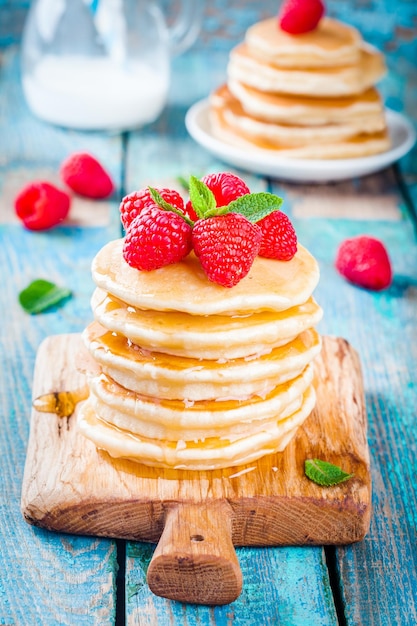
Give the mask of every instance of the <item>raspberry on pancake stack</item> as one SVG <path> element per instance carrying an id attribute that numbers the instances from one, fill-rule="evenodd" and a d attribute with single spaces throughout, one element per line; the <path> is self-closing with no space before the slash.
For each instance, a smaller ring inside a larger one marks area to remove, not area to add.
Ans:
<path id="1" fill-rule="evenodd" d="M 195 222 L 187 216 L 185 203 L 174 190 L 141 190 L 122 199 L 121 214 L 127 237 L 109 243 L 100 250 L 91 264 L 96 289 L 91 300 L 95 321 L 86 328 L 82 337 L 94 360 L 88 375 L 90 395 L 78 414 L 80 432 L 111 455 L 158 467 L 193 470 L 218 469 L 250 463 L 268 454 L 283 450 L 315 406 L 313 362 L 322 344 L 315 327 L 323 312 L 312 296 L 319 279 L 319 267 L 313 256 L 298 242 L 291 222 L 280 209 L 282 200 L 270 193 L 250 193 L 244 182 L 231 173 L 219 173 L 190 184 L 190 206 L 187 213 L 197 212 Z M 178 218 L 189 228 L 178 228 Z"/>
<path id="2" fill-rule="evenodd" d="M 324 7 L 319 0 L 287 0 L 278 18 L 274 17 L 255 24 L 247 30 L 244 42 L 231 50 L 227 73 L 227 82 L 210 95 L 210 118 L 214 134 L 233 145 L 252 149 L 261 148 L 286 157 L 316 159 L 327 159 L 359 157 L 386 151 L 390 146 L 382 100 L 375 86 L 386 71 L 383 55 L 365 42 L 355 28 L 329 17 L 323 17 Z"/>

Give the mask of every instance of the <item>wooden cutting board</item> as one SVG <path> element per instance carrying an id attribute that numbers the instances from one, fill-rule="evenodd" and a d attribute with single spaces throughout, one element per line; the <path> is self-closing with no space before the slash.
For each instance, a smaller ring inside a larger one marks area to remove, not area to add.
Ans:
<path id="1" fill-rule="evenodd" d="M 55 531 L 120 538 L 158 543 L 148 570 L 148 584 L 154 593 L 176 600 L 209 604 L 223 604 L 233 601 L 241 591 L 242 577 L 234 546 L 344 544 L 361 540 L 368 530 L 371 510 L 371 487 L 363 387 L 359 360 L 356 352 L 344 339 L 324 337 L 322 351 L 316 363 L 317 406 L 285 450 L 243 467 L 197 472 L 154 469 L 133 462 L 113 459 L 79 434 L 76 427 L 77 406 L 71 417 L 60 417 L 54 412 L 43 412 L 33 409 L 21 501 L 23 515 L 29 523 Z M 76 392 L 86 386 L 84 375 L 77 368 L 86 356 L 79 334 L 50 336 L 40 345 L 35 366 L 33 397 L 64 391 Z M 304 460 L 316 457 L 338 465 L 354 477 L 334 487 L 320 487 L 304 475 Z"/>

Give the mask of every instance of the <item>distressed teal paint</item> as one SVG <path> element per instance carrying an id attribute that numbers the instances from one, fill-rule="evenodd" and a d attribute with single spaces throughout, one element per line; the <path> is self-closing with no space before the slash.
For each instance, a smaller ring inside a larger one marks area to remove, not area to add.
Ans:
<path id="1" fill-rule="evenodd" d="M 38 176 L 38 170 L 55 173 L 62 159 L 70 152 L 87 148 L 102 156 L 119 186 L 121 167 L 121 137 L 88 136 L 81 133 L 68 133 L 62 129 L 50 127 L 34 120 L 23 101 L 19 79 L 19 60 L 15 50 L 9 49 L 1 59 L 0 87 L 0 255 L 1 279 L 0 317 L 1 321 L 0 344 L 1 365 L 0 384 L 1 409 L 0 460 L 2 478 L 0 482 L 0 566 L 1 572 L 0 623 L 22 625 L 112 625 L 115 618 L 115 585 L 118 566 L 114 541 L 110 540 L 59 535 L 31 527 L 23 520 L 20 510 L 20 490 L 26 451 L 31 404 L 33 367 L 37 348 L 46 335 L 79 331 L 91 317 L 89 303 L 92 287 L 89 268 L 93 254 L 110 238 L 120 232 L 118 222 L 113 219 L 118 204 L 109 205 L 108 226 L 86 229 L 64 226 L 48 233 L 33 233 L 12 222 L 13 198 L 5 195 L 12 176 L 22 172 L 22 184 Z M 53 278 L 57 283 L 70 287 L 75 296 L 62 307 L 38 316 L 28 316 L 18 304 L 18 292 L 35 277 Z"/>
<path id="2" fill-rule="evenodd" d="M 44 337 L 53 333 L 79 331 L 91 318 L 89 299 L 93 287 L 89 271 L 90 259 L 104 242 L 120 235 L 117 206 L 122 190 L 130 191 L 150 182 L 231 168 L 196 145 L 185 133 L 184 116 L 189 106 L 224 81 L 228 53 L 252 22 L 277 12 L 276 1 L 207 2 L 202 35 L 191 51 L 173 61 L 173 82 L 166 111 L 157 122 L 122 139 L 116 134 L 66 132 L 35 119 L 26 108 L 19 79 L 19 36 L 28 2 L 0 2 L 0 47 L 7 47 L 0 62 L 0 217 L 13 210 L 5 193 L 11 175 L 20 172 L 55 171 L 68 152 L 87 149 L 100 156 L 113 175 L 119 188 L 109 206 L 109 224 L 97 228 L 62 227 L 51 233 L 30 233 L 0 219 L 0 267 L 2 282 L 0 301 L 0 393 L 1 401 L 0 458 L 0 570 L 0 625 L 113 624 L 115 616 L 115 584 L 118 566 L 113 541 L 57 535 L 27 526 L 19 511 L 20 488 L 28 433 L 32 377 L 36 348 Z M 318 258 L 322 277 L 316 295 L 325 312 L 320 331 L 345 336 L 360 353 L 364 376 L 373 476 L 373 517 L 369 535 L 362 543 L 337 549 L 341 596 L 348 625 L 413 626 L 417 623 L 417 557 L 415 545 L 417 523 L 416 476 L 417 262 L 416 232 L 409 213 L 417 205 L 417 148 L 399 163 L 402 188 L 390 169 L 367 179 L 331 185 L 332 191 L 355 204 L 361 193 L 372 188 L 393 196 L 400 211 L 399 221 L 385 222 L 381 214 L 371 221 L 296 217 L 298 237 Z M 223 626 L 270 624 L 327 626 L 337 623 L 326 565 L 321 548 L 239 548 L 237 552 L 246 584 L 238 600 L 227 607 L 187 606 L 153 596 L 146 584 L 146 571 L 155 546 L 128 542 L 126 553 L 126 611 L 129 624 Z M 385 52 L 389 73 L 379 85 L 386 103 L 417 123 L 417 40 L 414 2 L 328 0 L 328 12 L 358 27 L 366 39 Z M 373 294 L 346 283 L 334 269 L 334 254 L 341 239 L 366 231 L 386 241 L 395 269 L 394 283 L 385 293 Z M 52 278 L 72 288 L 76 296 L 61 309 L 30 319 L 17 305 L 17 292 L 35 277 Z M 286 210 L 291 216 L 296 199 L 310 194 L 312 188 L 278 182 L 243 173 L 252 190 L 273 190 L 284 197 Z"/>
<path id="3" fill-rule="evenodd" d="M 244 582 L 242 593 L 238 599 L 229 605 L 218 607 L 208 607 L 196 605 L 186 605 L 154 597 L 144 583 L 145 575 L 140 563 L 135 562 L 138 557 L 128 560 L 128 579 L 127 598 L 128 614 L 132 623 L 138 623 L 139 616 L 150 624 L 155 620 L 160 626 L 173 625 L 208 625 L 225 626 L 232 624 L 240 626 L 254 624 L 285 624 L 289 626 L 303 626 L 309 623 L 324 626 L 336 626 L 337 622 L 322 548 L 240 548 L 236 550 L 242 571 Z"/>

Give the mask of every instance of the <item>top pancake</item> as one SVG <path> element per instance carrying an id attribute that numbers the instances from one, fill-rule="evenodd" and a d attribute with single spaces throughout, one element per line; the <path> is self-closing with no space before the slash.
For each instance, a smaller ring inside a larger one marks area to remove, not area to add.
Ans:
<path id="1" fill-rule="evenodd" d="M 354 64 L 359 61 L 360 49 L 362 38 L 359 32 L 353 27 L 328 17 L 322 18 L 315 30 L 302 34 L 292 35 L 280 29 L 278 21 L 275 17 L 256 23 L 248 29 L 245 40 L 251 50 L 261 60 L 278 66 L 295 68 L 334 67 Z"/>
<path id="2" fill-rule="evenodd" d="M 140 271 L 129 266 L 122 256 L 123 238 L 109 242 L 99 251 L 92 263 L 92 271 L 93 279 L 97 286 L 134 307 L 164 311 L 177 311 L 200 315 L 208 315 L 219 314 L 230 315 L 260 310 L 269 310 L 282 311 L 306 302 L 311 295 L 319 280 L 319 269 L 316 260 L 304 247 L 299 244 L 297 254 L 289 261 L 280 261 L 256 257 L 249 274 L 231 289 L 213 283 L 208 280 L 198 260 L 192 252 L 183 261 L 151 271 Z"/>
<path id="3" fill-rule="evenodd" d="M 385 73 L 386 69 L 383 55 L 378 51 L 370 46 L 364 44 L 358 49 L 359 57 L 357 62 L 343 66 L 285 67 L 260 59 L 247 44 L 243 42 L 231 50 L 227 72 L 229 80 L 237 81 L 261 91 L 315 97 L 343 97 L 360 93 L 374 85 L 380 80 Z"/>

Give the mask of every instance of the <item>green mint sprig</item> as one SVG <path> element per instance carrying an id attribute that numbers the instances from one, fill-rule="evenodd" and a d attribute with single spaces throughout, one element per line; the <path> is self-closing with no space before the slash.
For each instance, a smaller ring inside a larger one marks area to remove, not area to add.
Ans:
<path id="1" fill-rule="evenodd" d="M 305 462 L 305 473 L 308 478 L 314 482 L 322 486 L 333 486 L 346 481 L 354 475 L 345 472 L 339 467 L 328 462 L 318 459 L 307 459 Z"/>
<path id="2" fill-rule="evenodd" d="M 216 207 L 216 199 L 213 193 L 206 184 L 194 176 L 190 176 L 189 189 L 190 200 L 198 219 L 205 219 L 216 216 L 224 215 L 228 213 L 238 213 L 247 218 L 250 222 L 255 223 L 262 219 L 274 211 L 280 210 L 283 201 L 282 198 L 268 192 L 248 193 L 230 202 L 227 206 Z M 149 187 L 150 194 L 157 205 L 164 210 L 173 212 L 179 215 L 192 227 L 194 222 L 185 214 L 165 200 L 156 189 Z"/>
<path id="3" fill-rule="evenodd" d="M 227 208 L 229 212 L 242 214 L 251 222 L 255 223 L 262 219 L 274 211 L 280 210 L 283 200 L 279 197 L 267 192 L 259 192 L 244 195 L 230 202 Z"/>
<path id="4" fill-rule="evenodd" d="M 230 202 L 227 206 L 217 207 L 215 197 L 213 193 L 204 183 L 191 175 L 189 189 L 191 202 L 196 213 L 200 219 L 205 219 L 209 217 L 221 215 L 228 213 L 237 213 L 241 214 L 254 224 L 274 211 L 279 210 L 282 204 L 283 200 L 273 194 L 265 192 L 252 193 L 246 194 Z"/>
<path id="5" fill-rule="evenodd" d="M 212 214 L 216 209 L 216 200 L 214 194 L 207 186 L 207 185 L 192 175 L 190 177 L 189 190 L 190 200 L 193 206 L 195 212 L 200 219 L 203 219 Z"/>
<path id="6" fill-rule="evenodd" d="M 70 290 L 63 287 L 59 287 L 53 283 L 50 282 L 43 279 L 36 279 L 23 290 L 19 294 L 19 301 L 23 309 L 30 314 L 38 314 L 53 306 L 61 303 L 72 295 Z"/>
<path id="7" fill-rule="evenodd" d="M 148 188 L 153 199 L 158 206 L 164 210 L 173 212 L 182 217 L 188 224 L 192 226 L 193 222 L 185 214 L 175 207 L 163 199 L 160 193 L 155 189 L 149 186 Z"/>

